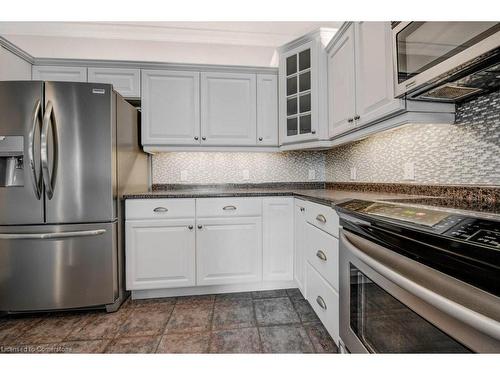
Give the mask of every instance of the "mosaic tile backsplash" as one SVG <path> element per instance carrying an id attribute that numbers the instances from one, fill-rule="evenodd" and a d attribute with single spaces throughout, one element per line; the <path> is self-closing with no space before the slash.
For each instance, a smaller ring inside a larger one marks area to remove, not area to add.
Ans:
<path id="1" fill-rule="evenodd" d="M 247 153 L 201 152 L 161 153 L 153 156 L 153 184 L 190 184 L 289 182 L 302 182 L 309 181 L 309 170 L 314 170 L 315 177 L 313 181 L 342 182 L 351 182 L 350 170 L 354 165 L 357 170 L 356 182 L 479 185 L 500 185 L 500 90 L 457 106 L 456 124 L 451 125 L 409 125 L 393 131 L 378 134 L 365 139 L 324 152 Z M 403 165 L 407 162 L 414 162 L 415 180 L 405 180 L 403 176 Z M 181 179 L 182 170 L 187 171 L 186 179 Z M 243 170 L 248 170 L 249 178 L 244 178 Z"/>
<path id="2" fill-rule="evenodd" d="M 351 182 L 350 169 L 355 166 L 357 170 L 357 181 L 390 183 L 405 182 L 424 184 L 451 184 L 500 185 L 500 90 L 491 94 L 477 98 L 457 106 L 456 123 L 452 125 L 411 125 L 389 132 L 378 134 L 363 140 L 339 147 L 326 152 L 326 182 Z M 415 179 L 411 181 L 403 179 L 403 165 L 407 162 L 414 162 Z"/>
<path id="3" fill-rule="evenodd" d="M 250 153 L 220 152 L 174 152 L 172 153 L 161 153 L 153 156 L 153 184 L 162 184 L 193 183 L 200 184 L 227 183 L 245 183 L 282 182 L 304 182 L 309 181 L 309 170 L 314 170 L 315 177 L 313 181 L 325 181 L 325 154 L 321 152 Z M 181 171 L 188 171 L 185 181 L 181 179 Z M 248 170 L 248 179 L 244 178 L 243 171 Z"/>

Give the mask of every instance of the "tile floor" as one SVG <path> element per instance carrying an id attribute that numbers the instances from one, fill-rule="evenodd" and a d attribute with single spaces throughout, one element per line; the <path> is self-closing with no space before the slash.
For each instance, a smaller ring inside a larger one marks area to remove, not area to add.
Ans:
<path id="1" fill-rule="evenodd" d="M 35 315 L 0 319 L 0 353 L 190 353 L 337 353 L 337 347 L 308 303 L 297 289 L 264 291 L 142 300 L 127 300 L 117 312 L 109 314 L 102 312 L 83 312 Z"/>

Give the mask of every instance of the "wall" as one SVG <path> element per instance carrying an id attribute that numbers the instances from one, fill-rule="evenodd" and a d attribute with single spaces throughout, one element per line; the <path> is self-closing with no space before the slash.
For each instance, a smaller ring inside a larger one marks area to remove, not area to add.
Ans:
<path id="1" fill-rule="evenodd" d="M 7 80 L 31 80 L 31 64 L 25 61 L 1 46 L 0 47 L 0 81 Z"/>
<path id="2" fill-rule="evenodd" d="M 192 153 L 178 152 L 176 153 L 161 153 L 153 156 L 153 184 L 182 183 L 199 183 L 203 184 L 222 183 L 251 183 L 274 182 L 309 182 L 308 173 L 310 169 L 315 171 L 315 181 L 325 181 L 325 154 L 320 152 L 295 152 L 273 153 L 198 152 Z M 183 170 L 188 171 L 188 177 L 186 181 L 181 181 L 181 174 Z M 250 179 L 243 180 L 242 170 L 248 170 Z"/>
<path id="3" fill-rule="evenodd" d="M 362 182 L 441 184 L 453 184 L 500 185 L 500 91 L 473 100 L 458 106 L 456 124 L 452 125 L 411 125 L 392 131 L 375 135 L 366 139 L 323 152 L 249 153 L 164 153 L 153 156 L 153 183 L 159 184 L 172 183 L 222 183 L 303 182 L 308 181 L 308 170 L 313 169 L 316 175 L 315 181 L 350 182 L 350 166 L 357 166 L 357 181 Z M 408 161 L 415 162 L 415 181 L 405 181 L 403 177 L 403 164 Z M 241 173 L 245 169 L 249 169 L 250 179 L 244 180 Z M 188 171 L 187 181 L 181 181 L 180 174 L 182 170 Z"/>
<path id="4" fill-rule="evenodd" d="M 330 182 L 350 182 L 350 167 L 357 167 L 357 182 L 381 182 L 390 183 L 407 182 L 425 184 L 453 184 L 500 185 L 500 90 L 491 94 L 477 98 L 457 106 L 456 121 L 455 125 L 414 125 L 375 135 L 366 139 L 336 148 L 327 152 L 326 156 L 325 171 L 326 180 Z M 405 181 L 403 177 L 403 165 L 407 162 L 415 162 L 415 181 Z"/>

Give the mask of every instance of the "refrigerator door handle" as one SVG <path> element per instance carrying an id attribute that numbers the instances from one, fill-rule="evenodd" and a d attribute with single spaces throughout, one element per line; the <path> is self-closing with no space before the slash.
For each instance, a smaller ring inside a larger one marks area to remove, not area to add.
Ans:
<path id="1" fill-rule="evenodd" d="M 59 239 L 73 237 L 82 237 L 95 236 L 100 235 L 106 233 L 106 229 L 96 229 L 98 230 L 76 231 L 65 232 L 55 233 L 6 233 L 8 234 L 0 233 L 0 240 L 7 240 L 30 239 Z"/>
<path id="2" fill-rule="evenodd" d="M 57 171 L 58 155 L 58 141 L 56 124 L 53 120 L 53 105 L 51 101 L 48 100 L 45 114 L 43 120 L 41 139 L 41 159 L 43 179 L 49 201 L 52 198 L 54 193 L 54 188 Z M 51 172 L 49 169 L 48 140 L 49 126 L 52 134 L 53 155 L 52 170 Z"/>
<path id="3" fill-rule="evenodd" d="M 35 106 L 33 114 L 33 121 L 31 130 L 29 134 L 29 151 L 28 149 L 29 164 L 31 169 L 33 186 L 35 194 L 39 201 L 41 197 L 41 187 L 42 181 L 41 170 L 36 171 L 35 154 L 35 136 L 39 136 L 41 134 L 36 130 L 39 126 L 41 110 L 41 101 L 37 99 Z"/>

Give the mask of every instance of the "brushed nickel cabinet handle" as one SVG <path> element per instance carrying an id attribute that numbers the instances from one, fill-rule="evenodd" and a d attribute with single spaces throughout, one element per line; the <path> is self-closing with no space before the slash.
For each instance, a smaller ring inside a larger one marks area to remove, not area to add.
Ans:
<path id="1" fill-rule="evenodd" d="M 352 123 L 354 120 L 354 118 L 349 118 L 347 119 L 348 123 Z"/>
<path id="2" fill-rule="evenodd" d="M 318 250 L 316 254 L 316 255 L 319 259 L 323 261 L 327 261 L 327 259 L 326 255 L 322 250 Z"/>
<path id="3" fill-rule="evenodd" d="M 327 310 L 327 306 L 324 300 L 321 296 L 318 296 L 316 299 L 317 304 L 324 310 Z"/>
<path id="4" fill-rule="evenodd" d="M 327 221 L 324 215 L 320 214 L 318 216 L 317 214 L 316 220 L 322 223 L 326 223 Z"/>
<path id="5" fill-rule="evenodd" d="M 236 206 L 230 205 L 223 207 L 223 210 L 227 211 L 229 210 L 233 211 L 231 210 L 235 210 L 237 209 Z"/>
<path id="6" fill-rule="evenodd" d="M 311 134 L 315 135 L 313 134 L 316 134 L 316 132 L 317 131 L 313 130 L 312 129 Z"/>
<path id="7" fill-rule="evenodd" d="M 304 207 L 300 207 L 300 211 L 303 212 L 305 211 L 305 208 Z"/>
<path id="8" fill-rule="evenodd" d="M 168 209 L 164 207 L 157 207 L 153 209 L 153 211 L 159 213 L 163 213 L 168 212 Z"/>
<path id="9" fill-rule="evenodd" d="M 355 115 L 354 120 L 359 120 L 360 119 L 360 115 Z"/>

